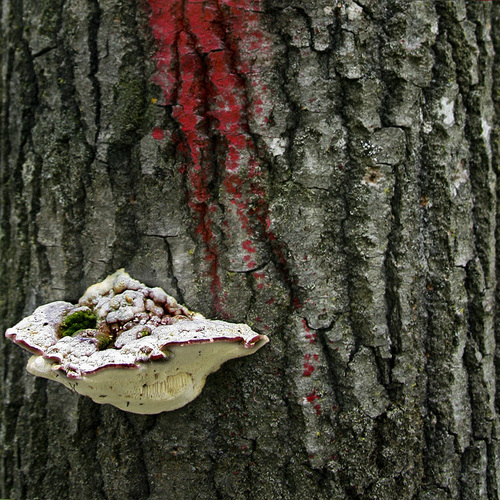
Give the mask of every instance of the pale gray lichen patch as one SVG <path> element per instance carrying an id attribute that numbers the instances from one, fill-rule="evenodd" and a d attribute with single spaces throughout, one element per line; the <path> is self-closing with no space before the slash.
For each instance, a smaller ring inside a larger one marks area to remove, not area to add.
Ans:
<path id="1" fill-rule="evenodd" d="M 198 313 L 193 313 L 159 288 L 149 288 L 132 278 L 121 269 L 101 282 L 90 287 L 76 306 L 67 302 L 56 302 L 39 307 L 34 313 L 6 332 L 7 337 L 35 354 L 28 363 L 30 373 L 60 382 L 81 394 L 87 395 L 99 403 L 110 403 L 122 409 L 138 413 L 156 413 L 181 407 L 196 397 L 200 392 L 208 374 L 218 369 L 228 359 L 249 355 L 268 342 L 268 338 L 254 332 L 246 325 L 206 319 Z M 62 336 L 61 325 L 71 324 L 74 317 L 75 324 L 72 335 Z M 92 315 L 96 328 L 88 328 L 82 315 Z"/>

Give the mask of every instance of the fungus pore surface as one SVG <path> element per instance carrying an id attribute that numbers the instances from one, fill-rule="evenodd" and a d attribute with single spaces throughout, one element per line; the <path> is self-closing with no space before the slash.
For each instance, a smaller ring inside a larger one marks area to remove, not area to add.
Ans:
<path id="1" fill-rule="evenodd" d="M 257 334 L 246 325 L 208 319 L 189 310 L 160 288 L 149 288 L 131 277 L 122 269 L 100 282 L 89 287 L 76 306 L 62 300 L 38 307 L 34 313 L 6 331 L 6 337 L 34 354 L 28 361 L 27 370 L 32 374 L 60 382 L 74 391 L 90 397 L 97 403 L 108 403 L 128 412 L 151 414 L 177 409 L 192 401 L 201 392 L 208 374 L 215 371 L 227 360 L 252 354 L 269 341 L 266 336 Z"/>

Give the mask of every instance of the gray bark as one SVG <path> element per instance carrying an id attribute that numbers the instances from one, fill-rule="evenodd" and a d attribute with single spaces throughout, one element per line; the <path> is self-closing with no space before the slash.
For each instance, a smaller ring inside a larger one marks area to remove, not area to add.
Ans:
<path id="1" fill-rule="evenodd" d="M 262 171 L 263 206 L 244 191 L 256 265 L 245 269 L 239 250 L 246 236 L 229 210 L 231 199 L 223 189 L 224 165 L 222 147 L 214 147 L 209 187 L 215 207 L 211 243 L 197 232 L 197 214 L 189 202 L 194 189 L 182 167 L 188 155 L 180 146 L 183 134 L 153 81 L 155 41 L 148 24 L 148 7 L 139 0 L 2 0 L 1 7 L 0 313 L 2 384 L 0 497 L 30 499 L 301 498 L 498 498 L 500 485 L 499 427 L 496 377 L 500 374 L 497 269 L 497 174 L 500 163 L 500 2 L 464 0 L 307 0 L 267 0 L 261 18 L 271 52 L 261 56 L 268 120 L 260 121 L 249 75 L 245 100 L 248 130 Z M 4 339 L 3 332 L 39 305 L 56 300 L 77 300 L 86 287 L 121 267 L 148 286 L 161 286 L 194 311 L 249 324 L 272 341 L 254 356 L 229 362 L 209 378 L 201 396 L 183 409 L 154 416 L 132 415 L 73 394 L 61 385 L 32 377 L 24 371 L 28 355 Z M 206 256 L 216 248 L 219 289 L 213 294 L 213 262 Z M 156 125 L 168 133 L 160 142 L 150 135 Z M 208 137 L 220 146 L 223 142 L 214 130 Z M 262 210 L 270 227 L 261 225 Z"/>

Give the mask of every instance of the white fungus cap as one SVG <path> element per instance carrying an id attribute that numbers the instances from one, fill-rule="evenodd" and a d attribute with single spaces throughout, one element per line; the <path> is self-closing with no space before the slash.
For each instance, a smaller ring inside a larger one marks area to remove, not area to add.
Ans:
<path id="1" fill-rule="evenodd" d="M 177 409 L 191 401 L 201 392 L 208 374 L 216 370 L 227 360 L 252 354 L 268 342 L 268 338 L 252 331 L 247 325 L 207 319 L 179 304 L 160 288 L 149 288 L 132 278 L 122 269 L 89 288 L 76 306 L 67 302 L 58 301 L 37 308 L 34 313 L 6 331 L 6 336 L 35 355 L 30 358 L 27 368 L 30 373 L 59 382 L 79 393 L 90 397 L 98 403 L 108 403 L 130 412 L 148 414 Z M 93 316 L 95 324 L 81 329 L 72 335 L 62 336 L 62 328 L 73 314 L 83 311 Z M 109 345 L 101 344 L 103 337 Z"/>

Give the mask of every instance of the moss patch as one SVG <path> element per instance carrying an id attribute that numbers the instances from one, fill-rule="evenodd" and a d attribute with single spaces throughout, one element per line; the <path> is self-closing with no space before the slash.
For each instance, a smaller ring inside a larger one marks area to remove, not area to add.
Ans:
<path id="1" fill-rule="evenodd" d="M 112 346 L 113 338 L 112 336 L 102 332 L 100 332 L 95 335 L 95 337 L 97 340 L 97 349 L 99 350 L 103 350 L 107 348 Z"/>
<path id="2" fill-rule="evenodd" d="M 93 312 L 85 310 L 77 311 L 65 317 L 60 326 L 59 333 L 61 337 L 71 336 L 81 330 L 88 329 L 95 329 L 97 325 L 97 316 Z"/>

